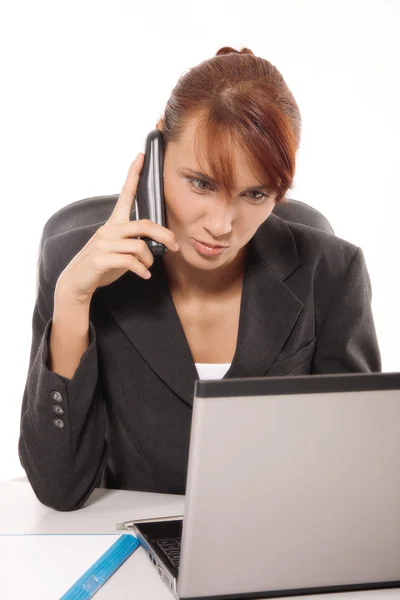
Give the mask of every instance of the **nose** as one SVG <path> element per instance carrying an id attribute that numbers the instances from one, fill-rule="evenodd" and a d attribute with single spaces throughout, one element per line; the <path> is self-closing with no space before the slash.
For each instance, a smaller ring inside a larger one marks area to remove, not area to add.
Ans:
<path id="1" fill-rule="evenodd" d="M 214 197 L 207 208 L 208 209 L 203 222 L 203 225 L 213 239 L 217 240 L 224 237 L 229 236 L 232 230 L 232 224 L 234 216 L 234 207 L 231 199 L 219 198 Z"/>

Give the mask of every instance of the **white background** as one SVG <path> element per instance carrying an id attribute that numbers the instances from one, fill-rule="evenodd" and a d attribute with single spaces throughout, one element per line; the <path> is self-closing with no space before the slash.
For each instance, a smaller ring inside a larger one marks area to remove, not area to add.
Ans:
<path id="1" fill-rule="evenodd" d="M 241 0 L 203 2 L 103 0 L 89 1 L 11 0 L 1 2 L 0 16 L 1 92 L 0 96 L 1 220 L 1 307 L 0 480 L 23 475 L 17 452 L 20 410 L 29 357 L 38 245 L 45 221 L 60 208 L 76 200 L 95 195 L 119 193 L 130 164 L 138 151 L 143 151 L 146 133 L 153 129 L 179 76 L 188 69 L 215 54 L 221 46 L 248 47 L 257 55 L 267 58 L 280 70 L 299 104 L 304 124 L 293 197 L 308 203 L 327 215 L 337 235 L 363 247 L 373 286 L 373 308 L 385 371 L 400 371 L 398 340 L 400 333 L 398 286 L 400 245 L 398 232 L 400 211 L 398 186 L 400 118 L 399 46 L 400 2 L 396 0 L 289 1 Z"/>

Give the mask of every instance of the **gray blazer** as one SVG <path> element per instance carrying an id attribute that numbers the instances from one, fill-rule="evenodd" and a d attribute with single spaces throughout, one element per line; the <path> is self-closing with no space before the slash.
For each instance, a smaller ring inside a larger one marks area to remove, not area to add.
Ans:
<path id="1" fill-rule="evenodd" d="M 183 494 L 185 490 L 194 383 L 198 376 L 181 324 L 170 294 L 162 260 L 157 258 L 152 268 L 152 278 L 147 282 L 129 271 L 112 285 L 95 290 L 90 309 L 90 343 L 72 379 L 59 376 L 47 368 L 49 334 L 51 329 L 54 291 L 57 278 L 66 265 L 94 233 L 99 225 L 82 227 L 51 237 L 45 242 L 39 264 L 39 291 L 33 315 L 33 334 L 30 361 L 22 407 L 19 447 L 20 459 L 38 499 L 45 504 L 60 510 L 73 510 L 83 505 L 95 487 L 102 487 Z M 371 308 L 371 285 L 362 250 L 356 246 L 335 236 L 304 225 L 289 223 L 272 214 L 258 229 L 250 242 L 244 277 L 237 346 L 233 361 L 226 378 L 238 377 L 381 371 L 381 360 Z"/>

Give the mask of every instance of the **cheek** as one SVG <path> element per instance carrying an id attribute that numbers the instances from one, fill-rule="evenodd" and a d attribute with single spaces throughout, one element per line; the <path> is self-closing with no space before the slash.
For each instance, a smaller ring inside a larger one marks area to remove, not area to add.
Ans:
<path id="1" fill-rule="evenodd" d="M 259 212 L 262 214 L 260 214 L 258 222 L 258 226 L 262 224 L 269 216 L 274 208 L 275 204 L 273 200 L 272 200 L 267 203 L 266 207 L 263 208 L 265 209 Z"/>
<path id="2" fill-rule="evenodd" d="M 242 203 L 240 212 L 237 215 L 236 222 L 241 235 L 246 236 L 253 235 L 258 228 L 269 216 L 272 211 L 274 206 L 274 202 L 269 202 L 264 206 L 250 206 L 244 202 Z"/>
<path id="3" fill-rule="evenodd" d="M 180 223 L 189 223 L 198 217 L 199 211 L 199 207 L 194 194 L 190 191 L 185 183 L 180 181 L 173 181 L 166 179 L 164 181 L 164 192 L 167 216 L 175 222 Z"/>
<path id="4" fill-rule="evenodd" d="M 182 191 L 176 181 L 165 176 L 164 179 L 164 194 L 166 210 L 168 217 L 176 220 L 179 216 L 181 212 L 182 198 Z"/>

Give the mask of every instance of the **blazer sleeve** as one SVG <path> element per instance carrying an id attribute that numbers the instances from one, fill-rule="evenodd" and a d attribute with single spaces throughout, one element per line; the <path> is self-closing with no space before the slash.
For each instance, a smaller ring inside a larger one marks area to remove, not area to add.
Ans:
<path id="1" fill-rule="evenodd" d="M 312 374 L 359 372 L 377 372 L 382 370 L 381 358 L 371 306 L 372 296 L 371 284 L 363 253 L 361 248 L 357 248 L 348 266 L 341 283 L 333 291 L 328 311 L 322 324 L 317 330 L 317 340 L 311 370 Z"/>
<path id="2" fill-rule="evenodd" d="M 72 379 L 60 376 L 48 369 L 49 342 L 54 304 L 54 288 L 46 279 L 44 251 L 39 262 L 39 280 L 38 293 L 32 319 L 32 341 L 27 378 L 23 396 L 19 442 L 18 446 L 20 461 L 38 499 L 44 504 L 57 510 L 68 511 L 80 508 L 100 481 L 107 455 L 107 448 L 105 440 L 105 413 L 98 378 L 96 332 L 91 320 L 89 324 L 89 345 L 82 357 Z"/>

